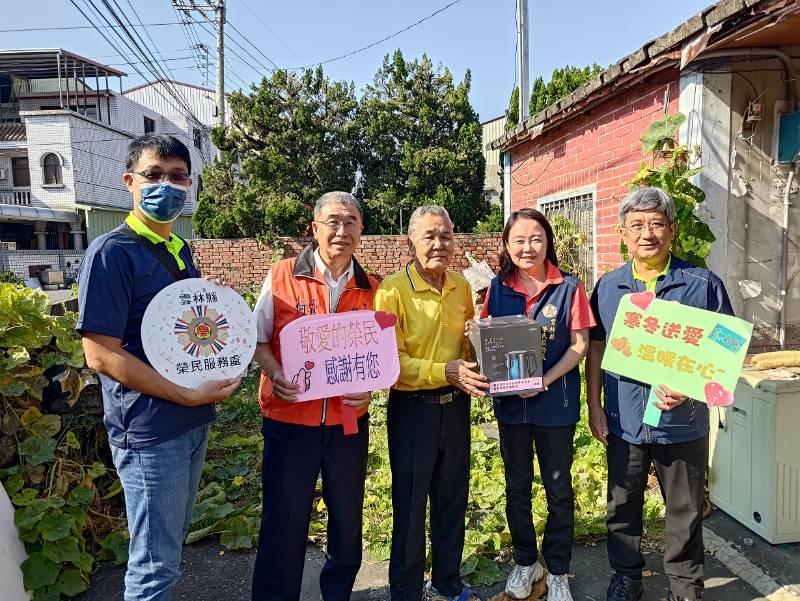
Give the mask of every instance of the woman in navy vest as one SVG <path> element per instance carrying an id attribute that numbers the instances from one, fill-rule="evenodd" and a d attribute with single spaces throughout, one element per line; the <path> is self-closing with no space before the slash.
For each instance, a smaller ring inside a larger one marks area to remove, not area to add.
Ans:
<path id="1" fill-rule="evenodd" d="M 533 458 L 535 447 L 548 505 L 548 515 L 541 552 L 548 571 L 548 601 L 572 601 L 566 574 L 570 565 L 574 523 L 574 500 L 571 477 L 575 426 L 580 416 L 580 381 L 578 365 L 588 351 L 589 330 L 595 323 L 584 288 L 576 277 L 559 270 L 551 226 L 544 215 L 535 209 L 526 208 L 513 213 L 504 227 L 500 272 L 492 281 L 480 317 L 526 314 L 542 325 L 542 342 L 545 390 L 531 395 L 507 396 L 494 399 L 494 409 L 499 427 L 501 452 L 504 462 L 506 485 L 506 513 L 513 543 L 515 565 L 507 581 L 506 592 L 511 598 L 524 599 L 530 595 L 533 583 L 544 577 L 544 568 L 540 560 L 532 517 Z"/>

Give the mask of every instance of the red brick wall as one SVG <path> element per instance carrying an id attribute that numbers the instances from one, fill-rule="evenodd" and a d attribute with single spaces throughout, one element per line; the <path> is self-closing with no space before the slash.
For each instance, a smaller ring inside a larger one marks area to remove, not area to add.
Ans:
<path id="1" fill-rule="evenodd" d="M 261 285 L 273 260 L 273 249 L 252 239 L 219 240 L 215 239 L 191 240 L 195 263 L 204 275 L 223 276 L 235 286 L 239 286 L 254 283 Z M 407 247 L 407 236 L 362 236 L 356 256 L 361 264 L 369 271 L 384 276 L 403 268 L 410 259 Z M 477 260 L 485 260 L 496 270 L 498 266 L 498 257 L 501 246 L 501 236 L 497 234 L 456 234 L 456 251 L 450 268 L 460 271 L 470 265 L 464 252 L 471 252 Z M 285 247 L 284 258 L 296 257 L 309 242 L 310 238 L 280 238 Z"/>
<path id="2" fill-rule="evenodd" d="M 512 209 L 536 206 L 536 199 L 592 185 L 596 186 L 595 209 L 597 230 L 595 237 L 597 264 L 595 268 L 598 275 L 620 264 L 617 204 L 629 189 L 626 185 L 644 160 L 640 138 L 649 125 L 664 116 L 664 91 L 669 88 L 669 113 L 678 111 L 679 88 L 677 72 L 659 75 L 661 83 L 642 84 L 583 113 L 574 116 L 557 129 L 512 149 Z"/>

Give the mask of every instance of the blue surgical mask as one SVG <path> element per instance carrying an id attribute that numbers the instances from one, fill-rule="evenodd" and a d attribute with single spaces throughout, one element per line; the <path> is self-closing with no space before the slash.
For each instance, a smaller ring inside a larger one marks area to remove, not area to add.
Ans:
<path id="1" fill-rule="evenodd" d="M 169 182 L 150 184 L 144 184 L 140 186 L 140 209 L 151 220 L 158 223 L 170 223 L 176 220 L 185 206 L 187 187 L 177 185 Z"/>

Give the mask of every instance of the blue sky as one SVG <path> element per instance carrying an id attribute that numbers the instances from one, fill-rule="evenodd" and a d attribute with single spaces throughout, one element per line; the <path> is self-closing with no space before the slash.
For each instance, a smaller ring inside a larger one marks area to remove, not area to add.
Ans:
<path id="1" fill-rule="evenodd" d="M 472 103 L 483 121 L 503 113 L 515 81 L 515 0 L 462 0 L 443 13 L 405 33 L 357 55 L 326 65 L 326 72 L 335 78 L 354 81 L 358 90 L 371 80 L 386 53 L 399 47 L 408 58 L 426 53 L 433 61 L 447 66 L 459 80 L 468 68 L 473 72 Z M 295 67 L 335 57 L 387 36 L 447 4 L 447 0 L 406 0 L 391 2 L 376 0 L 296 0 L 292 3 L 260 0 L 227 0 L 229 22 L 280 67 Z M 546 80 L 554 68 L 567 64 L 582 65 L 596 62 L 604 67 L 635 50 L 645 42 L 666 32 L 709 5 L 710 0 L 649 3 L 633 0 L 562 0 L 555 2 L 530 1 L 531 39 L 531 79 L 542 73 Z M 0 32 L 0 48 L 60 47 L 105 63 L 125 63 L 95 30 Z M 88 24 L 68 0 L 5 1 L 0 29 L 84 25 Z M 191 51 L 180 25 L 147 28 L 177 79 L 202 84 L 204 77 L 189 58 Z M 266 70 L 233 44 L 228 62 L 236 75 L 231 74 L 228 88 L 259 79 Z M 178 20 L 169 0 L 130 0 L 144 23 L 174 22 Z M 130 66 L 122 64 L 118 68 L 132 75 L 123 83 L 127 88 L 143 81 Z M 232 36 L 265 66 L 269 62 L 231 30 Z M 210 34 L 198 30 L 200 41 L 214 47 Z M 119 5 L 130 11 L 129 0 L 116 0 Z"/>

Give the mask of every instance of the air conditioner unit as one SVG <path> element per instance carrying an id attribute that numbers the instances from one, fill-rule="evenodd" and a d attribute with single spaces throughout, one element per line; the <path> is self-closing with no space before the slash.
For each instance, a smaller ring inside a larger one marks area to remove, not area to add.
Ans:
<path id="1" fill-rule="evenodd" d="M 9 179 L 8 170 L 9 169 L 0 169 L 0 180 L 5 180 Z"/>
<path id="2" fill-rule="evenodd" d="M 17 250 L 17 243 L 13 241 L 0 241 L 0 250 L 8 250 L 13 251 Z"/>

